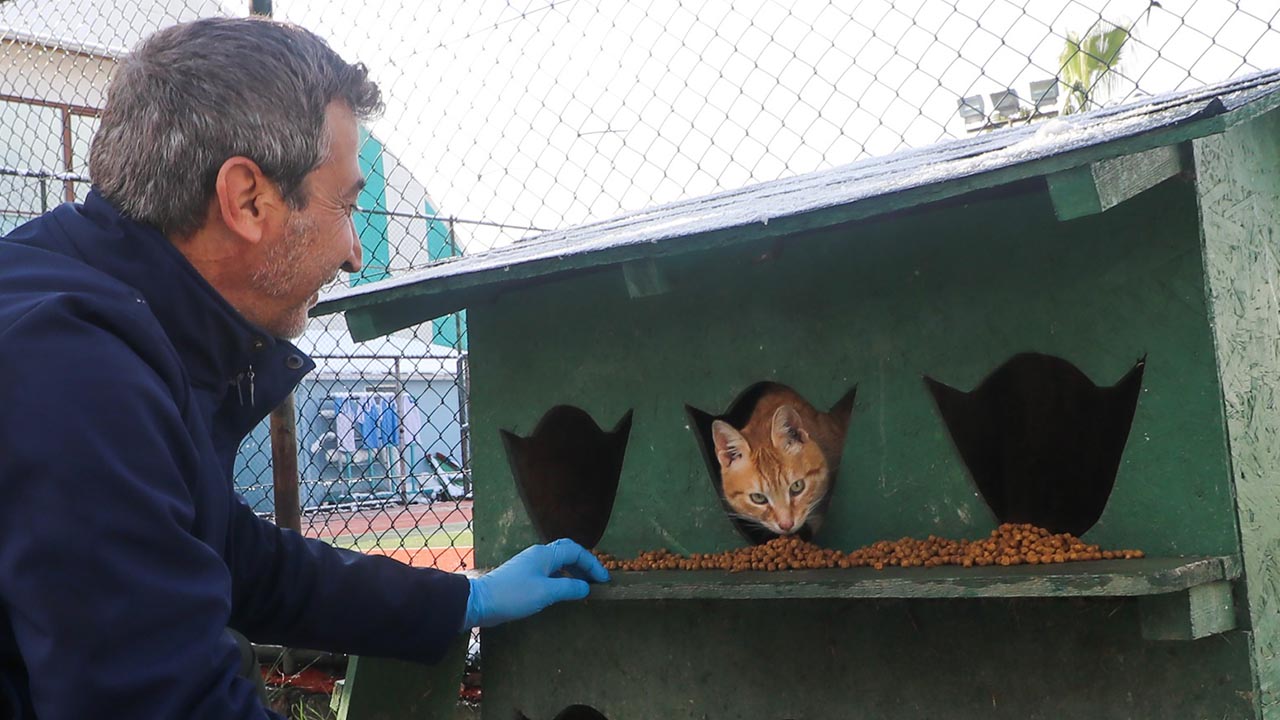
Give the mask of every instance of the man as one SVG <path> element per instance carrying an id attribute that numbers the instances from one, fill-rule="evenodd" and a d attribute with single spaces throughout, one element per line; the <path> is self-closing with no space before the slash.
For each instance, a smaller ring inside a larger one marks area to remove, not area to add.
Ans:
<path id="1" fill-rule="evenodd" d="M 64 205 L 0 239 L 0 567 L 0 718 L 267 718 L 252 681 L 237 675 L 238 651 L 233 629 L 257 641 L 432 662 L 460 632 L 528 615 L 556 601 L 585 597 L 587 582 L 560 576 L 562 571 L 604 582 L 608 575 L 589 553 L 567 540 L 530 549 L 478 580 L 336 549 L 260 520 L 234 492 L 230 478 L 238 443 L 315 365 L 283 338 L 299 335 L 322 284 L 362 265 L 351 216 L 362 182 L 357 160 L 357 123 L 380 110 L 380 94 L 362 66 L 346 64 L 317 36 L 298 28 L 261 20 L 213 19 L 172 27 L 151 37 L 117 69 L 89 161 L 95 187 L 83 205 Z"/>

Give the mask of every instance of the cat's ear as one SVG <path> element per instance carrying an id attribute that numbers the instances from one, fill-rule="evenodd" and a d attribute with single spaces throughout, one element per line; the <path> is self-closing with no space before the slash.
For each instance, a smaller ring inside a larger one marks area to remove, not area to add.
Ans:
<path id="1" fill-rule="evenodd" d="M 786 452 L 797 452 L 804 443 L 809 441 L 809 435 L 803 426 L 803 422 L 798 412 L 790 405 L 782 405 L 775 412 L 772 419 L 771 436 L 776 449 Z"/>
<path id="2" fill-rule="evenodd" d="M 726 469 L 746 456 L 750 451 L 749 444 L 741 433 L 726 422 L 716 419 L 712 424 L 712 432 L 716 455 L 722 469 Z"/>

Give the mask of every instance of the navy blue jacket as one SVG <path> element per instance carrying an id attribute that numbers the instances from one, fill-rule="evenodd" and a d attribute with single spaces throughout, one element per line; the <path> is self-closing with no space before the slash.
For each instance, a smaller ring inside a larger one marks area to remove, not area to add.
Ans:
<path id="1" fill-rule="evenodd" d="M 217 720 L 278 717 L 259 706 L 252 684 L 237 677 L 238 647 L 225 630 L 231 626 L 257 642 L 431 662 L 439 659 L 462 625 L 469 585 L 464 577 L 334 548 L 257 518 L 232 488 L 233 458 L 242 439 L 315 365 L 291 344 L 271 338 L 239 315 L 156 229 L 127 220 L 94 191 L 83 205 L 64 205 L 0 238 L 0 717 L 81 720 L 100 718 Z"/>

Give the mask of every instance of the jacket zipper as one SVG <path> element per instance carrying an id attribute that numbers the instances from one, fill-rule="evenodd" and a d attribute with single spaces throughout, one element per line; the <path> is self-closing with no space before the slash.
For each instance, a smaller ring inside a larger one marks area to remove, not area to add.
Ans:
<path id="1" fill-rule="evenodd" d="M 245 405 L 243 383 L 247 378 L 249 393 L 249 404 L 251 407 L 256 405 L 254 378 L 255 374 L 251 363 L 248 367 L 247 372 L 236 375 L 229 383 L 235 385 L 241 407 Z"/>

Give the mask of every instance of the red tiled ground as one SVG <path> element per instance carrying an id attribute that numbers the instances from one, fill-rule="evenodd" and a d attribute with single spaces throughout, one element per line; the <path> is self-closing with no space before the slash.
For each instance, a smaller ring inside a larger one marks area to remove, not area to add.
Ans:
<path id="1" fill-rule="evenodd" d="M 448 524 L 458 524 L 469 525 L 472 518 L 472 501 L 445 501 L 427 505 L 389 506 L 357 510 L 325 511 L 304 514 L 302 521 L 303 534 L 310 537 L 334 537 L 342 535 L 357 535 L 369 532 L 381 533 L 391 529 L 433 528 Z"/>
<path id="2" fill-rule="evenodd" d="M 306 513 L 302 519 L 302 531 L 305 536 L 326 539 L 342 536 L 384 533 L 391 530 L 432 529 L 448 525 L 468 527 L 472 519 L 472 501 L 443 501 L 429 505 L 389 506 L 354 510 L 338 510 Z M 448 571 L 474 568 L 473 551 L 472 547 L 449 547 L 451 548 L 373 549 L 368 553 L 386 555 L 416 567 L 435 567 Z"/>
<path id="3" fill-rule="evenodd" d="M 379 554 L 389 556 L 415 567 L 432 567 L 451 572 L 470 569 L 474 568 L 474 551 L 470 546 L 460 548 L 424 548 L 408 550 L 403 548 L 392 550 L 373 549 L 367 554 Z"/>

